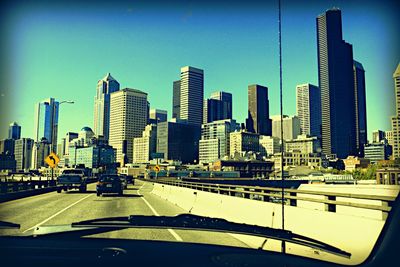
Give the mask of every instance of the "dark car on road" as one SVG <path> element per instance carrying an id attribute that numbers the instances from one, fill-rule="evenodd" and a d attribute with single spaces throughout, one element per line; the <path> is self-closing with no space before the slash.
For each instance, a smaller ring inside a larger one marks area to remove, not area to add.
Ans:
<path id="1" fill-rule="evenodd" d="M 116 175 L 102 175 L 99 179 L 98 184 L 97 182 L 96 190 L 97 196 L 99 196 L 105 193 L 116 193 L 120 195 L 123 195 L 123 191 L 125 186 L 120 176 Z"/>

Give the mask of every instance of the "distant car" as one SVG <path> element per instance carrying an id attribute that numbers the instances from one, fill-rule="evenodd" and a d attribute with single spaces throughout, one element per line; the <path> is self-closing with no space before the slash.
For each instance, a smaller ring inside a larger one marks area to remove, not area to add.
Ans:
<path id="1" fill-rule="evenodd" d="M 123 191 L 125 186 L 123 181 L 119 175 L 103 175 L 101 176 L 100 176 L 99 180 L 96 186 L 96 190 L 97 196 L 100 196 L 105 193 L 116 193 L 120 195 L 123 195 Z"/>

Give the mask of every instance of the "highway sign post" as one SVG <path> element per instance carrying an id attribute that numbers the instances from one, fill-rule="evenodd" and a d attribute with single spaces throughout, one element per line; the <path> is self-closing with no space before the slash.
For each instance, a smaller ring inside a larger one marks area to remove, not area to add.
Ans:
<path id="1" fill-rule="evenodd" d="M 158 173 L 160 170 L 160 166 L 158 165 L 157 164 L 154 168 L 154 169 L 156 173 L 156 180 L 158 177 Z"/>
<path id="2" fill-rule="evenodd" d="M 46 162 L 51 169 L 51 179 L 54 180 L 54 168 L 56 167 L 60 160 L 58 156 L 53 152 L 46 157 L 44 161 Z"/>

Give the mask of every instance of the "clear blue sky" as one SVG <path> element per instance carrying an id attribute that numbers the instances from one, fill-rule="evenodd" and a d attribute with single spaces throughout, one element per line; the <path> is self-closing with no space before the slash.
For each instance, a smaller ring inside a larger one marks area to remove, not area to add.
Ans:
<path id="1" fill-rule="evenodd" d="M 93 127 L 93 105 L 97 81 L 110 71 L 123 87 L 137 88 L 148 93 L 151 108 L 166 109 L 171 117 L 172 101 L 172 81 L 179 79 L 180 67 L 189 65 L 203 69 L 205 73 L 205 98 L 214 90 L 224 90 L 233 94 L 233 116 L 240 122 L 244 122 L 247 111 L 247 85 L 255 83 L 269 86 L 270 114 L 279 114 L 279 86 L 277 1 L 218 4 L 211 2 L 164 5 L 160 3 L 142 4 L 138 1 L 130 1 L 81 5 L 74 1 L 58 4 L 9 4 L 1 14 L 2 35 L 1 58 L 1 113 L 0 138 L 6 137 L 8 123 L 15 120 L 21 125 L 23 137 L 33 137 L 34 104 L 48 97 L 53 97 L 59 100 L 75 100 L 75 105 L 61 105 L 59 117 L 59 138 L 69 131 L 78 131 L 84 126 Z M 295 85 L 302 83 L 318 84 L 315 17 L 329 8 L 336 6 L 342 9 L 344 39 L 353 45 L 354 58 L 362 63 L 366 71 L 368 131 L 370 139 L 372 129 L 390 130 L 390 118 L 394 113 L 394 89 L 392 75 L 400 59 L 398 4 L 382 1 L 307 1 L 302 4 L 283 0 L 283 60 L 284 114 L 295 114 Z"/>

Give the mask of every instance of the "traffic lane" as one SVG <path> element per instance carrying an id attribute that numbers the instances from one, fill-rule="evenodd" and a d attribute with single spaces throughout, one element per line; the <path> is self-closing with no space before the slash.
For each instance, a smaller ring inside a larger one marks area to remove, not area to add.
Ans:
<path id="1" fill-rule="evenodd" d="M 191 242 L 211 244 L 217 244 L 231 246 L 246 247 L 250 246 L 236 238 L 230 234 L 217 232 L 203 231 L 173 230 L 186 242 Z M 159 197 L 151 193 L 153 188 L 153 184 L 149 182 L 138 181 L 139 189 L 139 194 L 143 195 L 147 202 L 156 210 L 159 215 L 166 216 L 175 216 L 179 214 L 187 213 L 186 211 L 178 206 Z"/>
<path id="2" fill-rule="evenodd" d="M 0 234 L 11 234 L 25 231 L 30 228 L 45 220 L 56 213 L 72 205 L 78 201 L 83 201 L 83 199 L 89 195 L 94 195 L 95 191 L 95 185 L 91 184 L 88 187 L 88 192 L 82 193 L 74 190 L 60 193 L 54 192 L 28 197 L 6 202 L 0 204 L 0 220 L 21 224 L 20 230 L 11 230 L 5 229 L 0 230 Z"/>
<path id="3" fill-rule="evenodd" d="M 83 201 L 79 202 L 71 208 L 56 216 L 47 221 L 44 225 L 62 225 L 87 220 L 110 217 L 126 217 L 130 215 L 154 215 L 152 211 L 147 206 L 143 200 L 141 200 L 141 195 L 137 193 L 138 186 L 128 185 L 128 189 L 124 189 L 124 194 L 120 196 L 116 194 L 105 194 L 99 197 L 94 194 Z M 98 234 L 90 236 L 91 237 L 121 238 L 151 240 L 164 240 L 171 241 L 175 240 L 174 236 L 167 230 L 163 229 L 127 229 Z"/>

